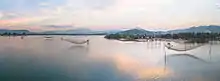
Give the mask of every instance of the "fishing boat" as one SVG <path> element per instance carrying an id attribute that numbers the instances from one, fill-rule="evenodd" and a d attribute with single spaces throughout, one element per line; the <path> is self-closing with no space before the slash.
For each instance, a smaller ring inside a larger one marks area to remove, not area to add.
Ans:
<path id="1" fill-rule="evenodd" d="M 47 40 L 53 40 L 53 37 L 49 36 L 45 36 L 44 39 Z"/>

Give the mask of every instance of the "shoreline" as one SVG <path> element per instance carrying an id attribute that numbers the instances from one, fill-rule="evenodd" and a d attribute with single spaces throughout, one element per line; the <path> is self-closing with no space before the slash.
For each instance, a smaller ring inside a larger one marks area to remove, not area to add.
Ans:
<path id="1" fill-rule="evenodd" d="M 107 40 L 112 40 L 125 41 L 126 42 L 127 41 L 140 42 L 144 42 L 157 41 L 162 41 L 173 42 L 182 44 L 187 43 L 203 43 L 216 42 L 220 42 L 220 40 L 213 40 L 209 39 L 211 40 L 207 40 L 201 41 L 202 40 L 198 41 L 192 39 L 188 40 L 180 39 L 173 39 L 159 38 L 153 38 L 151 39 L 109 39 Z"/>

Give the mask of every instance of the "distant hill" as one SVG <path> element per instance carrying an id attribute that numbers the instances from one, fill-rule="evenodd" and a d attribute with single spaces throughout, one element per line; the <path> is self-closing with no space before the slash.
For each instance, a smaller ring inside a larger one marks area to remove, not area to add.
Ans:
<path id="1" fill-rule="evenodd" d="M 134 28 L 136 29 L 132 29 L 124 31 L 117 33 L 115 34 L 119 34 L 130 35 L 153 35 L 153 32 L 149 31 L 139 28 Z"/>
<path id="2" fill-rule="evenodd" d="M 214 25 L 210 25 L 208 26 L 204 26 L 192 27 L 184 29 L 180 29 L 168 31 L 168 33 L 194 33 L 192 32 L 197 33 L 210 33 L 208 32 L 216 33 L 220 33 L 220 26 Z"/>
<path id="3" fill-rule="evenodd" d="M 105 38 L 110 39 L 125 39 L 130 40 L 137 39 L 141 37 L 144 38 L 142 37 L 150 36 L 154 35 L 154 32 L 149 31 L 139 28 L 134 28 L 136 29 L 132 29 L 120 32 L 113 34 L 106 35 Z"/>
<path id="4" fill-rule="evenodd" d="M 182 33 L 203 33 L 201 32 L 205 33 L 210 32 L 216 33 L 220 33 L 220 26 L 214 25 L 210 25 L 208 26 L 204 26 L 192 27 L 184 29 L 180 29 L 167 31 L 148 31 L 140 28 L 136 28 L 128 30 L 123 31 L 121 30 L 93 30 L 86 28 L 81 28 L 69 30 L 62 30 L 52 31 L 36 32 L 31 32 L 28 30 L 14 30 L 4 29 L 0 29 L 0 34 L 7 33 L 11 33 L 11 34 L 15 33 L 20 34 L 26 33 L 27 34 L 84 34 L 82 35 L 87 34 L 89 35 L 90 33 L 91 35 L 96 34 L 108 35 L 112 35 L 116 37 L 119 35 L 122 36 L 137 36 L 135 35 L 141 36 L 145 35 L 145 36 L 149 35 L 147 36 L 156 35 L 160 35 L 170 33 L 175 33 L 173 34 Z M 62 26 L 50 25 L 47 27 L 60 28 L 65 27 L 69 27 L 68 25 L 66 26 Z"/>
<path id="5" fill-rule="evenodd" d="M 43 25 L 43 27 L 54 28 L 69 28 L 74 26 L 68 25 Z"/>
<path id="6" fill-rule="evenodd" d="M 106 32 L 108 34 L 115 34 L 120 32 L 124 30 L 118 30 L 114 29 L 116 30 L 105 30 L 102 32 Z"/>
<path id="7" fill-rule="evenodd" d="M 110 34 L 119 32 L 121 30 L 102 30 L 104 31 L 100 30 L 93 30 L 85 28 L 80 28 L 76 29 L 70 30 L 65 30 L 51 31 L 41 32 L 44 34 Z"/>
<path id="8" fill-rule="evenodd" d="M 0 34 L 8 33 L 13 34 L 13 33 L 20 34 L 24 34 L 22 33 L 28 34 L 31 32 L 28 30 L 12 30 L 4 29 L 0 29 Z"/>

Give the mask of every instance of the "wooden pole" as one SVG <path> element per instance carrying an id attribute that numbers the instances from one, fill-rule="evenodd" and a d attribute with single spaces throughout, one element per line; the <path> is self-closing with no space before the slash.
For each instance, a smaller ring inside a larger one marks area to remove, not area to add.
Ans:
<path id="1" fill-rule="evenodd" d="M 164 53 L 164 72 L 166 72 L 167 60 L 167 56 L 166 51 L 165 47 L 166 49 L 165 45 L 165 43 L 163 47 Z"/>

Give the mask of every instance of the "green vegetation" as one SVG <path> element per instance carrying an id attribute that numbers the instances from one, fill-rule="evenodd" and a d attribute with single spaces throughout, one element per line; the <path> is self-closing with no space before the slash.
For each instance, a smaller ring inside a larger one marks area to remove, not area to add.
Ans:
<path id="1" fill-rule="evenodd" d="M 137 39 L 151 39 L 156 38 L 171 39 L 178 39 L 187 40 L 186 44 L 187 43 L 207 43 L 207 42 L 215 40 L 216 41 L 220 41 L 220 33 L 184 33 L 172 34 L 168 34 L 152 35 L 138 35 L 134 34 L 134 35 L 129 34 L 125 34 L 117 33 L 118 34 L 113 34 L 107 35 L 104 37 L 108 39 L 112 39 L 121 40 L 119 39 L 132 40 L 130 41 Z"/>
<path id="2" fill-rule="evenodd" d="M 216 40 L 214 41 L 219 41 L 220 39 L 220 33 L 181 33 L 177 34 L 167 34 L 158 36 L 161 38 L 170 39 L 180 39 L 187 40 L 187 43 L 196 43 L 194 42 L 201 43 L 205 43 L 209 41 Z"/>
<path id="3" fill-rule="evenodd" d="M 27 35 L 25 32 L 21 33 L 16 33 L 4 32 L 6 33 L 2 33 L 1 36 L 23 36 Z"/>
<path id="4" fill-rule="evenodd" d="M 194 42 L 201 43 L 205 43 L 211 41 L 220 41 L 220 26 L 212 25 L 208 25 L 210 26 L 204 26 L 192 27 L 184 29 L 170 30 L 171 31 L 162 32 L 164 31 L 157 32 L 147 31 L 143 29 L 137 28 L 139 29 L 133 29 L 121 32 L 114 34 L 106 35 L 105 38 L 110 39 L 115 39 L 119 40 L 121 39 L 128 40 L 143 39 L 147 39 L 147 40 L 156 38 L 165 39 L 173 39 L 187 40 L 186 44 L 187 43 L 196 43 Z"/>
<path id="5" fill-rule="evenodd" d="M 119 34 L 109 34 L 111 35 L 106 35 L 105 38 L 110 39 L 118 39 L 116 40 L 123 39 L 131 40 L 138 39 L 144 39 L 153 38 L 153 36 L 143 35 L 133 35 Z"/>
<path id="6" fill-rule="evenodd" d="M 143 29 L 139 29 L 141 28 L 137 29 L 133 29 L 125 31 L 119 32 L 120 33 L 106 35 L 105 38 L 110 39 L 116 39 L 118 40 L 123 39 L 128 40 L 143 39 L 152 38 L 153 36 L 153 32 L 147 31 Z"/>

